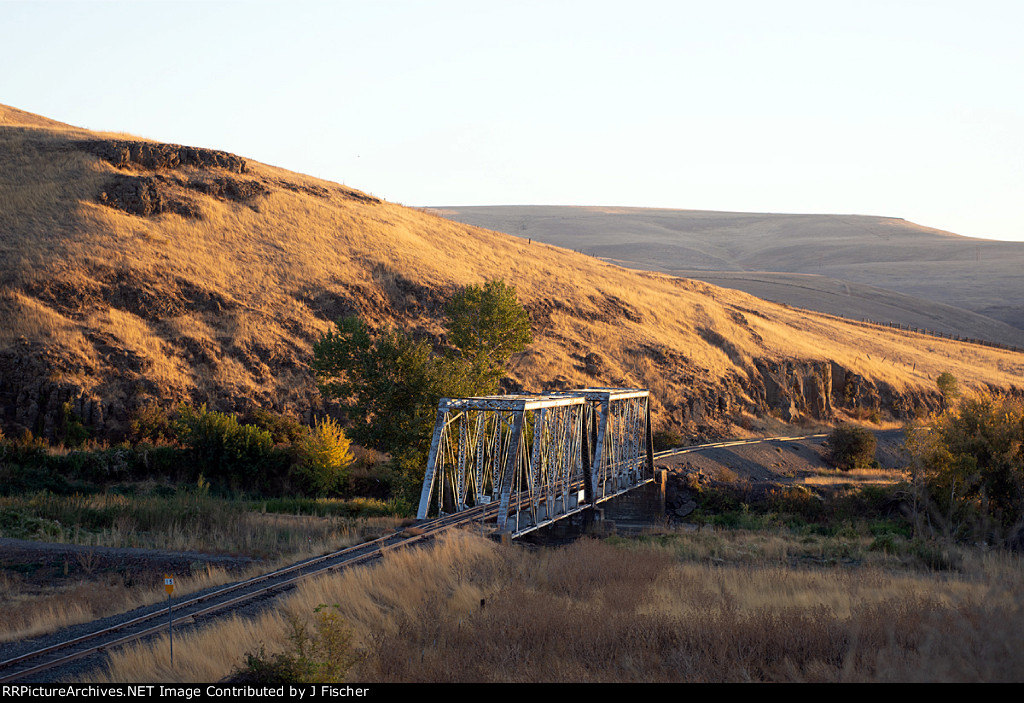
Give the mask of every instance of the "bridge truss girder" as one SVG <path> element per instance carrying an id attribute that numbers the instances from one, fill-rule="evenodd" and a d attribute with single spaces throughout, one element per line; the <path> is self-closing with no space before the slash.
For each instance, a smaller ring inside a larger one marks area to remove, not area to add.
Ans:
<path id="1" fill-rule="evenodd" d="M 585 408 L 584 399 L 566 396 L 491 396 L 479 398 L 442 399 L 439 405 L 418 512 L 418 519 L 424 519 L 435 504 L 440 513 L 454 513 L 479 505 L 497 502 L 497 530 L 517 533 L 540 526 L 579 509 L 583 479 L 582 425 Z"/>
<path id="2" fill-rule="evenodd" d="M 584 445 L 588 450 L 587 464 L 589 468 L 585 499 L 588 504 L 597 504 L 653 479 L 653 446 L 650 414 L 649 391 L 641 389 L 586 388 L 567 392 L 584 397 L 587 402 Z"/>
<path id="3" fill-rule="evenodd" d="M 497 531 L 521 534 L 611 498 L 654 477 L 648 391 L 635 389 L 586 389 L 542 395 L 497 396 L 440 400 L 418 511 L 418 519 L 425 519 L 433 506 L 443 515 L 497 502 Z"/>

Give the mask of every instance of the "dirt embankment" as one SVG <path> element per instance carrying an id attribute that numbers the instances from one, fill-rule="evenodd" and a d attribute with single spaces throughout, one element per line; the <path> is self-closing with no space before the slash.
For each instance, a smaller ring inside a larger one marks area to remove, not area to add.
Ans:
<path id="1" fill-rule="evenodd" d="M 889 483 L 902 477 L 902 471 L 907 465 L 903 430 L 895 429 L 874 432 L 878 443 L 875 455 L 879 468 L 868 472 L 838 473 L 827 460 L 826 436 L 819 436 L 796 440 L 789 439 L 736 443 L 724 442 L 717 446 L 696 449 L 659 460 L 656 465 L 669 471 L 667 511 L 669 519 L 683 519 L 697 507 L 691 487 L 695 483 L 705 485 L 727 485 L 747 491 L 752 499 L 780 487 L 802 485 L 817 491 L 869 483 Z"/>

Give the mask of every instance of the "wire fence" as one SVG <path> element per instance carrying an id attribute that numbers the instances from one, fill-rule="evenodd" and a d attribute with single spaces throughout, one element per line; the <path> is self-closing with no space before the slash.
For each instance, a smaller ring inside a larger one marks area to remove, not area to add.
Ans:
<path id="1" fill-rule="evenodd" d="M 884 322 L 863 318 L 851 318 L 841 315 L 834 315 L 843 319 L 862 322 L 860 323 L 881 327 L 885 327 L 911 333 L 921 334 L 960 342 L 973 344 L 1016 352 L 1022 352 L 1024 349 L 1017 346 L 949 333 L 929 329 L 890 321 Z"/>

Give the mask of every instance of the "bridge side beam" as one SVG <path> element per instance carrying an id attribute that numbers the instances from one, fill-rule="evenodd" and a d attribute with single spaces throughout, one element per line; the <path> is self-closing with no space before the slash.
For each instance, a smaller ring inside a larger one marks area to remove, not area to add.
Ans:
<path id="1" fill-rule="evenodd" d="M 603 496 L 603 484 L 601 480 L 604 464 L 604 453 L 608 451 L 605 440 L 609 419 L 611 401 L 595 402 L 595 432 L 596 438 L 594 456 L 590 472 L 589 495 L 585 495 L 586 501 L 592 505 L 597 503 Z"/>
<path id="2" fill-rule="evenodd" d="M 505 532 L 508 528 L 508 512 L 512 489 L 518 465 L 520 444 L 523 426 L 524 412 L 515 412 L 513 423 L 509 437 L 509 450 L 504 473 L 501 482 L 499 510 L 497 517 L 497 532 Z"/>
<path id="3" fill-rule="evenodd" d="M 447 421 L 448 409 L 444 399 L 439 402 L 437 418 L 431 441 L 431 445 L 428 455 L 426 471 L 417 513 L 417 519 L 426 519 L 434 484 L 438 459 L 438 452 L 441 439 Z"/>
<path id="4" fill-rule="evenodd" d="M 654 478 L 655 474 L 653 450 L 653 437 L 651 421 L 651 408 L 650 397 L 648 397 L 645 403 L 646 429 L 646 462 L 648 471 L 645 478 Z"/>

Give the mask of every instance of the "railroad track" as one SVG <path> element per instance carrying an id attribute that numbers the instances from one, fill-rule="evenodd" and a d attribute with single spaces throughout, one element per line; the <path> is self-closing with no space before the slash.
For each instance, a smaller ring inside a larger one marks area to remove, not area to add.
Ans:
<path id="1" fill-rule="evenodd" d="M 488 512 L 496 512 L 497 506 L 482 506 L 422 523 L 413 530 L 406 530 L 242 581 L 193 597 L 174 601 L 172 612 L 173 619 L 169 623 L 166 605 L 156 604 L 145 609 L 144 613 L 122 623 L 107 627 L 0 662 L 0 682 L 5 683 L 20 680 L 129 643 L 161 633 L 172 626 L 176 629 L 193 624 L 202 619 L 276 596 L 308 578 L 377 559 L 390 550 L 409 546 L 435 538 L 442 532 L 486 517 Z"/>
<path id="2" fill-rule="evenodd" d="M 797 441 L 827 437 L 828 435 L 824 433 L 800 436 L 784 437 L 762 438 L 739 440 L 730 440 L 675 448 L 661 451 L 654 454 L 654 459 L 665 458 L 671 456 L 709 449 L 716 448 L 723 448 L 777 441 Z"/>
<path id="3" fill-rule="evenodd" d="M 140 615 L 113 626 L 107 627 L 0 662 L 0 683 L 17 681 L 132 642 L 161 633 L 171 626 L 178 628 L 194 624 L 199 620 L 275 596 L 308 578 L 377 559 L 388 551 L 430 540 L 446 530 L 490 517 L 497 513 L 498 503 L 491 503 L 420 523 L 414 531 L 406 530 L 302 562 L 195 596 L 175 601 L 172 612 L 173 620 L 168 622 L 166 609 L 161 603 L 150 606 Z M 775 441 L 793 441 L 824 437 L 828 435 L 817 434 L 802 436 L 726 441 L 665 450 L 654 454 L 655 459 L 704 450 Z"/>

